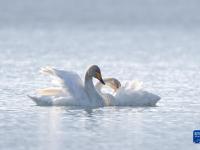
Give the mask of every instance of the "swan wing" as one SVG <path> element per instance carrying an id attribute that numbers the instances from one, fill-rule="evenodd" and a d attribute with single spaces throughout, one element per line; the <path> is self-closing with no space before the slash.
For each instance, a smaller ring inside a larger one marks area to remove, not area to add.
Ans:
<path id="1" fill-rule="evenodd" d="M 85 94 L 84 87 L 82 81 L 80 77 L 77 73 L 69 71 L 61 70 L 50 67 L 45 67 L 40 70 L 41 73 L 49 75 L 54 77 L 54 80 L 56 77 L 56 81 L 60 83 L 60 84 L 64 89 L 70 93 L 70 95 L 78 99 L 83 98 L 84 95 L 85 97 L 86 92 Z M 57 91 L 55 92 L 59 92 L 61 91 Z"/>
<path id="2" fill-rule="evenodd" d="M 39 89 L 36 91 L 39 95 L 46 96 L 61 96 L 64 95 L 62 96 L 67 95 L 67 90 L 66 92 L 63 88 L 59 87 L 49 87 L 47 88 Z"/>

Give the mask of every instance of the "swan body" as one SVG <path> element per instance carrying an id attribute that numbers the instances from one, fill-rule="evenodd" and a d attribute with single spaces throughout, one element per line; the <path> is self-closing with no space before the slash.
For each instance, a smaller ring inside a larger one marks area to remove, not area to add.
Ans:
<path id="1" fill-rule="evenodd" d="M 160 99 L 160 97 L 152 93 L 142 90 L 142 82 L 136 81 L 131 81 L 126 83 L 125 85 L 121 86 L 121 84 L 117 79 L 113 78 L 106 78 L 108 79 L 104 79 L 105 84 L 114 90 L 114 93 L 110 94 L 106 93 L 103 93 L 102 90 L 103 86 L 99 83 L 96 84 L 96 88 L 102 96 L 103 98 L 104 96 L 105 104 L 108 106 L 155 106 L 156 104 Z"/>

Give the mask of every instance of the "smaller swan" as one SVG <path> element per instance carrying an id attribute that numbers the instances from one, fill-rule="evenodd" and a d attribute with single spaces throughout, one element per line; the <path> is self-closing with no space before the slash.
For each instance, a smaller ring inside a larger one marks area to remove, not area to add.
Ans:
<path id="1" fill-rule="evenodd" d="M 108 79 L 104 79 L 105 85 L 106 85 L 112 88 L 115 91 L 111 94 L 105 93 L 102 92 L 103 85 L 102 85 L 99 83 L 96 84 L 96 88 L 99 93 L 104 97 L 104 99 L 106 106 L 155 106 L 156 104 L 160 99 L 160 97 L 154 94 L 143 90 L 142 87 L 142 82 L 136 81 L 130 81 L 126 83 L 122 87 L 120 81 L 114 78 L 106 78 Z"/>

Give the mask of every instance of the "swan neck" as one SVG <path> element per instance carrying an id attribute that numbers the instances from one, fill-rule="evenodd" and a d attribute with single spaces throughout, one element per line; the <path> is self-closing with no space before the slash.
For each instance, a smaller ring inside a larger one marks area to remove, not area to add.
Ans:
<path id="1" fill-rule="evenodd" d="M 86 72 L 85 77 L 85 83 L 90 80 L 92 80 L 92 78 L 89 74 L 89 72 Z"/>
<path id="2" fill-rule="evenodd" d="M 85 78 L 85 89 L 88 96 L 90 100 L 93 104 L 94 105 L 103 106 L 103 100 L 102 98 L 96 90 L 93 83 L 92 77 L 88 75 L 90 74 L 86 73 Z"/>
<path id="3" fill-rule="evenodd" d="M 89 94 L 90 91 L 96 91 L 94 87 L 93 80 L 92 82 L 92 77 L 90 76 L 88 72 L 87 72 L 85 76 L 85 84 L 86 92 Z"/>

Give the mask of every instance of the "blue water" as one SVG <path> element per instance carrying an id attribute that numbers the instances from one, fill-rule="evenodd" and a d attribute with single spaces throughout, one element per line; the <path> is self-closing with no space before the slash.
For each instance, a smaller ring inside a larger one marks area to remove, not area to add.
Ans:
<path id="1" fill-rule="evenodd" d="M 75 150 L 79 149 L 86 150 L 90 149 L 97 150 L 107 150 L 111 149 L 120 150 L 145 149 L 156 150 L 199 149 L 200 145 L 193 144 L 193 130 L 200 129 L 200 122 L 199 118 L 200 112 L 200 87 L 199 83 L 200 79 L 200 55 L 199 51 L 200 45 L 200 30 L 196 29 L 191 30 L 183 28 L 173 28 L 169 27 L 161 28 L 122 26 L 101 27 L 97 26 L 56 26 L 47 28 L 43 26 L 35 28 L 27 27 L 4 27 L 0 29 L 0 122 L 0 149 L 31 150 L 44 150 L 66 149 Z M 26 95 L 34 92 L 35 89 L 49 85 L 49 80 L 39 74 L 39 68 L 48 65 L 64 69 L 76 71 L 83 77 L 86 69 L 90 64 L 97 64 L 101 68 L 103 77 L 117 77 L 121 82 L 136 79 L 143 82 L 145 90 L 152 92 L 162 97 L 156 107 L 109 107 L 86 110 L 82 108 L 72 107 L 44 107 L 36 106 Z"/>

